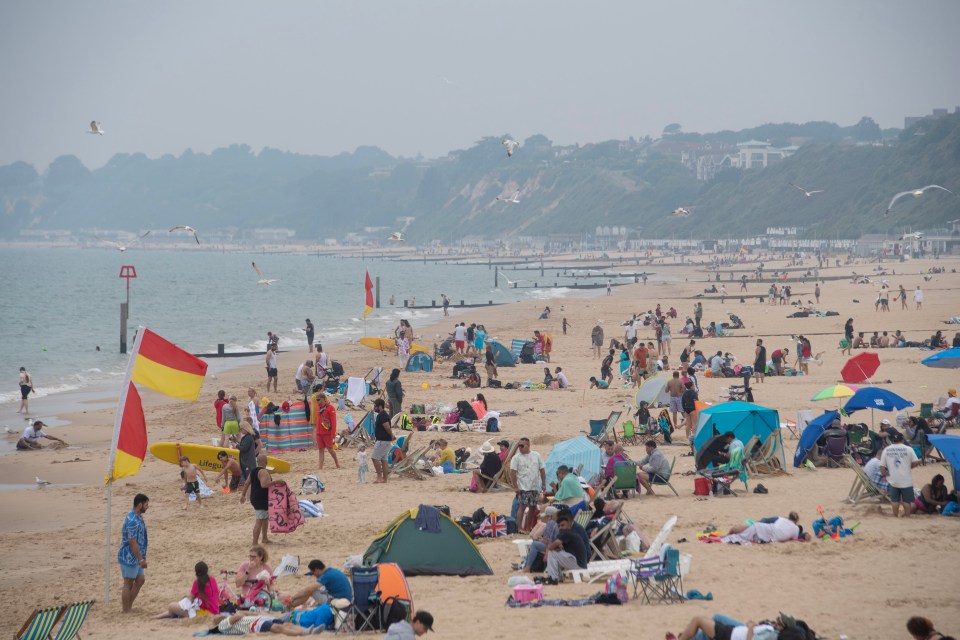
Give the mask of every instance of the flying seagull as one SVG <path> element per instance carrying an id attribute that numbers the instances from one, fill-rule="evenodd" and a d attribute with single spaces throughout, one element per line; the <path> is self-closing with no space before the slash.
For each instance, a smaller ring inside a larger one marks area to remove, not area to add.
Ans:
<path id="1" fill-rule="evenodd" d="M 403 232 L 393 232 L 387 239 L 388 241 L 395 242 L 404 242 Z"/>
<path id="2" fill-rule="evenodd" d="M 170 229 L 169 232 L 173 232 L 179 230 L 185 230 L 192 234 L 196 241 L 199 246 L 200 242 L 195 229 L 189 226 L 185 225 L 179 225 Z"/>
<path id="3" fill-rule="evenodd" d="M 270 285 L 279 279 L 266 279 L 261 271 L 253 261 L 252 263 L 252 267 L 256 273 L 259 279 L 257 283 L 259 285 Z"/>
<path id="4" fill-rule="evenodd" d="M 803 192 L 806 197 L 808 198 L 817 193 L 821 193 L 825 190 L 807 190 L 793 183 L 790 183 L 790 187 L 791 186 Z"/>
<path id="5" fill-rule="evenodd" d="M 507 156 L 510 157 L 513 155 L 515 148 L 519 146 L 519 143 L 511 139 L 507 138 L 502 140 L 501 144 L 505 146 L 507 151 Z"/>
<path id="6" fill-rule="evenodd" d="M 139 243 L 145 237 L 150 234 L 149 230 L 130 243 L 126 245 L 119 242 L 108 240 L 95 236 L 94 237 L 99 241 L 115 248 L 120 252 L 124 252 L 128 248 L 132 247 Z"/>
<path id="7" fill-rule="evenodd" d="M 679 207 L 672 211 L 672 215 L 677 216 L 686 217 L 690 215 L 693 207 L 685 208 Z"/>
<path id="8" fill-rule="evenodd" d="M 90 134 L 103 135 L 105 131 L 101 127 L 101 123 L 96 121 L 91 121 L 89 130 L 86 132 Z"/>
<path id="9" fill-rule="evenodd" d="M 912 233 L 908 233 L 900 236 L 899 240 L 902 241 L 908 239 L 921 240 L 924 234 L 921 232 L 914 232 Z"/>
<path id="10" fill-rule="evenodd" d="M 507 282 L 510 287 L 514 286 L 519 283 L 526 282 L 528 281 L 523 279 L 517 280 L 515 281 L 511 280 L 504 275 L 503 274 L 503 279 Z"/>
<path id="11" fill-rule="evenodd" d="M 505 198 L 502 196 L 497 196 L 495 200 L 502 200 L 506 202 L 515 204 L 520 202 L 519 198 L 520 192 L 518 188 L 509 198 Z"/>
<path id="12" fill-rule="evenodd" d="M 36 484 L 40 486 L 46 486 L 51 484 L 51 482 L 49 481 L 43 480 L 38 477 L 35 477 Z"/>
<path id="13" fill-rule="evenodd" d="M 921 197 L 926 190 L 935 188 L 936 189 L 940 189 L 955 195 L 952 191 L 941 186 L 933 184 L 921 188 L 902 192 L 896 194 L 889 203 L 884 215 L 888 215 L 895 202 L 902 197 L 907 195 L 911 195 L 915 198 Z"/>

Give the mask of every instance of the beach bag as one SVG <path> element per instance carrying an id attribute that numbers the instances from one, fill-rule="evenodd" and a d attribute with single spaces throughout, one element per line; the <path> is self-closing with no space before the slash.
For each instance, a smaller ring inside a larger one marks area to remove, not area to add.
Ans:
<path id="1" fill-rule="evenodd" d="M 444 419 L 443 425 L 455 425 L 459 423 L 460 419 L 460 415 L 458 411 L 453 411 L 448 413 Z"/>
<path id="2" fill-rule="evenodd" d="M 488 387 L 493 388 L 501 388 L 501 381 L 494 379 L 488 379 L 487 384 Z"/>
<path id="3" fill-rule="evenodd" d="M 508 535 L 506 518 L 495 513 L 491 512 L 479 525 L 474 532 L 474 537 L 485 537 L 494 538 Z"/>
<path id="4" fill-rule="evenodd" d="M 486 422 L 486 432 L 490 432 L 494 433 L 499 432 L 499 422 L 497 418 L 489 418 Z"/>
<path id="5" fill-rule="evenodd" d="M 694 479 L 694 495 L 699 496 L 709 496 L 711 489 L 711 483 L 710 479 L 703 477 L 698 477 Z"/>
<path id="6" fill-rule="evenodd" d="M 344 375 L 344 370 L 343 366 L 340 362 L 336 361 L 332 361 L 329 371 L 331 373 L 335 376 L 340 376 Z"/>
<path id="7" fill-rule="evenodd" d="M 311 474 L 306 476 L 302 479 L 300 493 L 301 495 L 312 494 L 318 494 L 325 491 L 325 485 L 318 476 L 314 474 Z"/>
<path id="8" fill-rule="evenodd" d="M 606 583 L 605 593 L 614 595 L 620 604 L 626 603 L 628 600 L 628 595 L 626 582 L 621 574 L 617 573 L 614 577 L 609 578 Z"/>

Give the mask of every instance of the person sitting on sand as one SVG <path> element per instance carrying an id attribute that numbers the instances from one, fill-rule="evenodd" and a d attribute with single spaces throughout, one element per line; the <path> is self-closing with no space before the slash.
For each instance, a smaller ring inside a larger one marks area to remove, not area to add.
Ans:
<path id="1" fill-rule="evenodd" d="M 549 389 L 551 385 L 554 381 L 554 378 L 551 372 L 549 367 L 544 367 L 544 375 L 543 384 Z"/>
<path id="2" fill-rule="evenodd" d="M 924 485 L 919 494 L 915 499 L 916 513 L 936 514 L 940 513 L 949 502 L 957 500 L 957 496 L 949 492 L 945 484 L 945 477 L 941 474 L 936 474 L 928 484 Z"/>
<path id="3" fill-rule="evenodd" d="M 195 573 L 196 577 L 189 594 L 179 601 L 170 604 L 167 611 L 158 615 L 155 619 L 195 617 L 198 610 L 208 612 L 216 616 L 220 613 L 219 602 L 219 590 L 216 580 L 209 576 L 208 564 L 200 560 L 195 566 Z"/>
<path id="4" fill-rule="evenodd" d="M 599 389 L 609 389 L 609 383 L 605 380 L 597 380 L 597 378 L 592 375 L 589 379 L 590 385 L 590 389 L 596 388 Z"/>
<path id="5" fill-rule="evenodd" d="M 794 540 L 810 540 L 810 533 L 804 533 L 802 527 L 799 523 L 799 515 L 793 510 L 787 518 L 779 517 L 772 517 L 764 518 L 749 525 L 737 525 L 731 528 L 727 536 L 722 537 L 724 542 L 733 543 L 760 543 L 783 542 Z"/>
<path id="6" fill-rule="evenodd" d="M 434 442 L 435 450 L 431 457 L 431 466 L 438 466 L 442 467 L 445 473 L 452 473 L 456 465 L 456 454 L 445 439 L 439 439 Z"/>
<path id="7" fill-rule="evenodd" d="M 555 379 L 559 388 L 564 389 L 569 387 L 569 380 L 560 367 L 555 367 Z"/>
<path id="8" fill-rule="evenodd" d="M 459 414 L 460 420 L 469 423 L 475 422 L 479 419 L 476 412 L 470 403 L 465 400 L 457 401 L 457 411 Z"/>
<path id="9" fill-rule="evenodd" d="M 21 437 L 16 444 L 16 449 L 21 451 L 32 450 L 38 450 L 43 448 L 39 441 L 40 438 L 45 438 L 60 443 L 51 447 L 54 448 L 64 447 L 68 444 L 60 438 L 48 434 L 41 429 L 46 426 L 42 421 L 38 420 L 31 425 L 25 428 Z"/>

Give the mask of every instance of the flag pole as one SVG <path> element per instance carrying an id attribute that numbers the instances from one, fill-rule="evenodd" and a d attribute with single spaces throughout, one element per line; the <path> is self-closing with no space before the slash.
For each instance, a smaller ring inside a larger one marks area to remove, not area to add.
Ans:
<path id="1" fill-rule="evenodd" d="M 111 531 L 112 492 L 114 466 L 119 437 L 129 386 L 131 384 L 132 374 L 144 332 L 144 327 L 139 325 L 133 347 L 129 357 L 126 373 L 124 377 L 121 391 L 119 397 L 114 429 L 108 460 L 108 465 L 106 478 L 107 492 L 106 525 L 105 556 L 105 603 L 109 605 L 110 597 Z"/>

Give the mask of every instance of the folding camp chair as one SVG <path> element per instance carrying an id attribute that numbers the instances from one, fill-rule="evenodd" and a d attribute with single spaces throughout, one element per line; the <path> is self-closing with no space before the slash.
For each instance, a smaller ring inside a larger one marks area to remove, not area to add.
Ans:
<path id="1" fill-rule="evenodd" d="M 609 490 L 615 495 L 621 490 L 626 498 L 632 490 L 635 496 L 637 493 L 637 465 L 631 461 L 617 461 L 614 466 L 614 483 Z"/>
<path id="2" fill-rule="evenodd" d="M 629 444 L 634 446 L 638 444 L 638 435 L 636 425 L 632 420 L 626 420 L 622 425 L 622 433 L 620 439 L 621 443 L 625 445 Z"/>
<path id="3" fill-rule="evenodd" d="M 616 440 L 616 435 L 615 426 L 623 413 L 620 411 L 612 411 L 606 420 L 590 420 L 590 431 L 580 431 L 587 434 L 588 438 L 598 444 L 602 443 L 606 440 Z"/>
<path id="4" fill-rule="evenodd" d="M 738 478 L 743 482 L 745 491 L 749 491 L 748 484 L 748 476 L 746 468 L 744 464 L 744 449 L 736 449 L 732 454 L 729 462 L 714 468 L 708 468 L 699 470 L 697 474 L 712 480 L 719 480 L 721 479 L 731 481 Z M 731 485 L 728 489 L 732 495 L 737 496 Z"/>
<path id="5" fill-rule="evenodd" d="M 849 468 L 855 472 L 855 477 L 847 497 L 846 501 L 854 505 L 870 500 L 877 500 L 882 503 L 889 503 L 890 501 L 888 494 L 877 486 L 867 474 L 863 468 L 850 456 L 846 454 L 843 458 L 844 464 Z"/>
<path id="6" fill-rule="evenodd" d="M 843 457 L 848 454 L 847 447 L 847 435 L 832 435 L 826 437 L 825 453 L 827 457 L 828 466 L 836 468 L 843 466 Z"/>
<path id="7" fill-rule="evenodd" d="M 96 601 L 92 599 L 90 600 L 73 603 L 66 607 L 61 618 L 62 623 L 56 635 L 52 636 L 52 640 L 73 640 L 73 638 L 81 638 L 79 632 L 85 621 L 90 609 Z"/>
<path id="8" fill-rule="evenodd" d="M 670 481 L 670 477 L 672 477 L 674 468 L 676 461 L 676 456 L 674 456 L 671 462 L 670 469 L 670 475 L 666 478 L 661 478 L 660 476 L 655 474 L 650 477 L 650 485 L 664 485 L 669 487 L 676 497 L 680 496 Z"/>
<path id="9" fill-rule="evenodd" d="M 353 592 L 353 601 L 349 607 L 342 610 L 347 614 L 345 621 L 337 629 L 337 633 L 344 632 L 378 631 L 380 626 L 379 622 L 380 614 L 379 599 L 376 588 L 379 581 L 379 569 L 375 566 L 369 567 L 363 566 L 353 568 L 351 572 L 351 580 Z"/>
<path id="10" fill-rule="evenodd" d="M 670 603 L 683 603 L 684 599 L 678 550 L 668 546 L 662 554 L 663 558 L 656 556 L 633 561 L 633 568 L 631 572 L 631 578 L 634 583 L 634 599 L 642 598 L 643 602 L 649 604 L 655 600 Z"/>
<path id="11" fill-rule="evenodd" d="M 61 618 L 65 609 L 63 606 L 56 606 L 34 610 L 27 621 L 22 627 L 14 636 L 15 640 L 48 640 L 51 632 L 55 625 Z"/>

